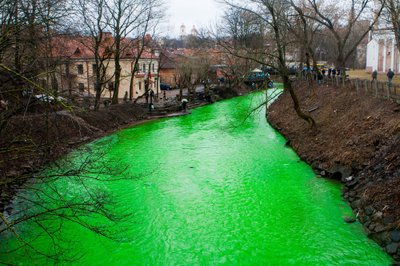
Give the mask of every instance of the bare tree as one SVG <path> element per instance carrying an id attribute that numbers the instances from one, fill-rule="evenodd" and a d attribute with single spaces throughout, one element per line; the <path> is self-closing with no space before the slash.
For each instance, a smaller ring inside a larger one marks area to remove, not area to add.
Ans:
<path id="1" fill-rule="evenodd" d="M 258 16 L 247 10 L 243 10 L 239 8 L 231 6 L 225 13 L 223 17 L 223 21 L 215 31 L 219 33 L 215 35 L 217 47 L 219 51 L 219 64 L 222 66 L 220 70 L 223 75 L 223 85 L 229 89 L 233 89 L 244 85 L 245 77 L 249 74 L 249 70 L 260 66 L 275 65 L 275 60 L 271 58 L 267 59 L 269 56 L 269 49 L 271 44 L 271 40 L 265 37 L 265 29 L 264 22 Z"/>
<path id="2" fill-rule="evenodd" d="M 110 60 L 112 56 L 111 51 L 114 44 L 107 34 L 108 23 L 106 13 L 108 11 L 106 8 L 105 0 L 78 0 L 77 11 L 82 22 L 82 31 L 87 37 L 81 38 L 81 43 L 90 50 L 94 57 L 94 80 L 95 100 L 94 109 L 98 111 L 100 104 L 100 99 L 106 85 L 113 77 L 107 76 L 107 69 L 109 68 Z"/>
<path id="3" fill-rule="evenodd" d="M 384 11 L 385 16 L 383 17 L 388 23 L 391 27 L 395 36 L 397 49 L 400 51 L 400 2 L 397 0 L 386 0 L 385 13 Z M 385 3 L 385 1 L 381 0 L 381 2 Z"/>
<path id="4" fill-rule="evenodd" d="M 36 0 L 16 1 L 0 0 L 0 100 L 8 103 L 5 110 L 0 110 L 0 136 L 1 140 L 0 157 L 0 226 L 1 252 L 0 263 L 15 264 L 14 252 L 29 256 L 33 254 L 52 259 L 56 262 L 69 261 L 74 258 L 64 256 L 61 232 L 63 226 L 67 223 L 78 225 L 88 230 L 112 239 L 116 239 L 118 232 L 110 230 L 112 224 L 122 220 L 125 215 L 118 215 L 113 212 L 113 199 L 106 191 L 90 186 L 91 181 L 106 182 L 118 179 L 110 176 L 109 173 L 120 173 L 125 168 L 111 169 L 103 162 L 103 152 L 89 152 L 78 160 L 72 161 L 67 158 L 54 164 L 49 172 L 40 172 L 43 165 L 58 156 L 54 149 L 56 140 L 51 138 L 49 131 L 50 127 L 56 127 L 60 121 L 66 122 L 55 112 L 60 107 L 57 103 L 55 82 L 52 78 L 58 63 L 53 56 L 53 39 L 63 27 L 62 22 L 65 16 L 72 16 L 69 9 L 64 8 L 70 6 L 69 1 L 47 0 Z M 49 239 L 53 246 L 48 250 L 41 250 L 36 244 L 35 240 L 42 237 Z M 87 217 L 101 216 L 105 222 L 100 225 L 92 224 Z M 75 192 L 66 190 L 69 182 L 79 190 Z M 32 106 L 33 99 L 39 92 L 43 97 L 36 101 L 36 105 Z M 14 196 L 13 205 L 4 208 L 11 196 Z M 24 191 L 15 194 L 15 187 L 24 187 Z M 21 161 L 25 164 L 21 167 L 12 165 L 16 161 Z M 26 234 L 25 228 L 34 228 L 30 235 Z M 35 119 L 30 119 L 29 115 L 35 111 Z M 17 126 L 24 129 L 12 131 Z M 9 192 L 13 187 L 15 195 Z M 35 153 L 34 159 L 29 157 Z M 78 133 L 83 128 L 77 128 Z M 2 195 L 7 191 L 7 197 Z M 55 100 L 51 105 L 50 99 Z M 38 107 L 38 111 L 31 108 Z"/>
<path id="5" fill-rule="evenodd" d="M 144 22 L 136 28 L 134 35 L 137 37 L 129 42 L 131 43 L 130 48 L 135 57 L 132 63 L 130 81 L 129 100 L 132 101 L 133 97 L 133 93 L 134 79 L 135 75 L 139 70 L 139 61 L 141 58 L 144 51 L 154 54 L 158 47 L 154 47 L 153 38 L 152 36 L 156 35 L 157 27 L 160 21 L 163 17 L 163 13 L 161 12 L 159 4 L 161 2 L 153 1 L 154 6 L 150 5 L 146 11 L 145 15 Z M 150 66 L 152 62 L 150 62 L 149 69 L 149 74 L 151 69 Z M 148 80 L 151 75 L 147 75 Z M 149 34 L 149 30 L 153 31 Z M 157 98 L 158 96 L 158 90 L 157 92 Z"/>
<path id="6" fill-rule="evenodd" d="M 124 46 L 122 41 L 132 33 L 140 29 L 147 30 L 151 19 L 154 19 L 154 15 L 161 16 L 162 12 L 156 10 L 161 10 L 162 6 L 162 0 L 114 0 L 109 3 L 107 3 L 110 25 L 109 25 L 114 36 L 114 45 L 113 54 L 115 66 L 114 77 L 115 81 L 112 103 L 117 105 L 118 101 L 119 88 L 121 77 L 121 66 L 120 61 L 126 46 Z M 142 32 L 139 36 L 143 37 L 146 34 Z"/>
<path id="7" fill-rule="evenodd" d="M 291 5 L 289 1 L 267 0 L 262 1 L 250 0 L 244 2 L 225 0 L 224 2 L 230 6 L 250 13 L 258 17 L 261 22 L 265 25 L 265 30 L 264 34 L 270 36 L 268 50 L 263 47 L 258 49 L 246 50 L 245 53 L 235 53 L 235 55 L 241 58 L 247 58 L 262 65 L 271 64 L 275 65 L 279 71 L 281 77 L 285 88 L 290 94 L 293 101 L 295 111 L 300 118 L 308 122 L 311 126 L 315 126 L 315 122 L 313 118 L 302 111 L 300 105 L 299 101 L 295 93 L 288 73 L 286 56 L 287 48 L 292 41 L 290 37 L 288 23 L 291 10 Z M 259 56 L 262 52 L 263 56 Z M 231 49 L 229 52 L 233 52 Z"/>
<path id="8" fill-rule="evenodd" d="M 0 14 L 0 63 L 2 84 L 0 86 L 0 97 L 4 100 L 8 102 L 8 114 L 11 116 L 27 109 L 26 101 L 24 103 L 22 92 L 35 91 L 40 93 L 53 94 L 57 92 L 57 82 L 55 78 L 55 69 L 57 65 L 57 60 L 53 57 L 51 41 L 53 36 L 60 30 L 61 26 L 70 12 L 68 1 L 58 0 L 14 1 L 1 0 L 0 5 L 1 9 Z M 3 123 L 8 119 L 1 119 Z"/>
<path id="9" fill-rule="evenodd" d="M 297 4 L 292 0 L 290 2 L 295 12 L 294 13 L 291 19 L 292 23 L 289 23 L 290 31 L 295 37 L 302 48 L 301 58 L 305 58 L 305 64 L 307 68 L 306 76 L 310 82 L 309 84 L 311 85 L 311 60 L 313 63 L 313 68 L 316 69 L 317 60 L 316 59 L 314 50 L 315 44 L 315 40 L 321 25 L 310 19 L 306 15 L 307 12 L 306 7 L 305 0 L 301 1 Z M 304 62 L 302 59 L 302 63 Z"/>
<path id="10" fill-rule="evenodd" d="M 343 2 L 326 2 L 319 0 L 308 0 L 308 3 L 314 12 L 307 14 L 308 17 L 313 19 L 328 29 L 334 38 L 335 39 L 336 57 L 336 65 L 342 70 L 342 74 L 345 75 L 346 61 L 352 54 L 374 26 L 378 19 L 383 9 L 383 5 L 381 5 L 375 14 L 373 7 L 373 0 L 354 0 Z M 362 19 L 370 20 L 371 16 L 373 19 L 369 25 L 370 26 L 363 29 L 356 26 Z"/>
<path id="11" fill-rule="evenodd" d="M 71 226 L 75 226 L 114 241 L 123 241 L 122 236 L 123 228 L 119 228 L 120 224 L 131 214 L 127 213 L 119 213 L 115 211 L 118 202 L 101 187 L 110 182 L 124 179 L 122 174 L 125 168 L 121 167 L 117 170 L 108 166 L 110 162 L 103 159 L 105 151 L 93 150 L 87 148 L 80 151 L 79 160 L 63 159 L 51 164 L 46 172 L 36 174 L 34 179 L 25 183 L 24 189 L 15 195 L 12 206 L 5 211 L 0 213 L 0 238 L 2 242 L 0 249 L 0 263 L 11 264 L 18 262 L 19 255 L 28 256 L 33 262 L 44 258 L 57 263 L 63 263 L 77 261 L 85 253 L 69 253 L 68 250 L 72 240 L 62 234 L 64 229 Z M 40 241 L 47 241 L 50 245 L 40 245 Z M 99 218 L 95 223 L 94 218 Z"/>

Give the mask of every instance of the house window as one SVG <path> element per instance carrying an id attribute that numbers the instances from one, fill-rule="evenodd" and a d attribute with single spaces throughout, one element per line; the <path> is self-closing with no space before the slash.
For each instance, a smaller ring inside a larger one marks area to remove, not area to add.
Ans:
<path id="1" fill-rule="evenodd" d="M 80 92 L 84 92 L 84 83 L 79 83 L 78 86 Z"/>
<path id="2" fill-rule="evenodd" d="M 139 82 L 139 91 L 143 90 L 142 89 L 142 82 Z"/>
<path id="3" fill-rule="evenodd" d="M 97 66 L 98 65 L 94 64 L 92 65 L 93 71 L 94 76 L 96 74 Z"/>
<path id="4" fill-rule="evenodd" d="M 84 70 L 83 71 L 83 66 L 84 65 L 81 64 L 77 65 L 78 74 L 83 74 Z"/>
<path id="5" fill-rule="evenodd" d="M 152 71 L 155 72 L 155 64 L 153 62 L 152 67 Z"/>
<path id="6" fill-rule="evenodd" d="M 146 72 L 146 64 L 143 64 L 143 72 Z"/>

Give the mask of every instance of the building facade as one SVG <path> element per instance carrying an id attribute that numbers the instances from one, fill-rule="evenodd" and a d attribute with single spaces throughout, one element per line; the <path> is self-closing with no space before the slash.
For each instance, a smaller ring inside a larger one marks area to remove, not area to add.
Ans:
<path id="1" fill-rule="evenodd" d="M 387 21 L 385 17 L 380 17 L 374 27 L 369 34 L 369 40 L 367 48 L 366 70 L 369 72 L 376 70 L 379 72 L 386 72 L 390 69 L 396 73 L 400 73 L 400 58 L 395 36 L 392 24 Z M 380 1 L 374 0 L 375 9 L 379 10 L 381 4 Z"/>
<path id="2" fill-rule="evenodd" d="M 369 41 L 367 47 L 367 55 L 366 70 L 370 72 L 376 70 L 379 72 L 387 72 L 389 68 L 393 70 L 396 74 L 400 72 L 400 58 L 398 49 L 397 49 L 395 37 L 393 31 L 389 28 L 382 28 L 380 29 L 375 29 L 371 31 Z"/>
<path id="3" fill-rule="evenodd" d="M 58 55 L 61 59 L 59 64 L 58 71 L 59 88 L 63 91 L 71 91 L 86 96 L 95 96 L 96 66 L 94 53 L 91 47 L 89 38 L 77 38 L 69 37 L 67 38 L 62 38 L 62 43 L 57 45 L 63 50 Z M 137 53 L 137 47 L 133 47 L 134 41 L 131 48 L 129 42 L 125 41 L 124 48 L 120 58 L 121 74 L 118 96 L 119 99 L 126 99 L 130 96 L 133 99 L 145 94 L 146 83 L 148 82 L 148 88 L 155 92 L 159 91 L 159 80 L 158 76 L 159 70 L 159 53 L 157 49 L 144 49 L 141 53 Z M 102 98 L 112 98 L 115 87 L 115 79 L 114 75 L 115 69 L 115 60 L 112 52 L 107 51 L 107 44 L 101 51 L 102 55 L 107 52 L 111 54 L 103 63 L 105 71 L 103 86 Z M 107 42 L 111 44 L 113 40 L 108 40 Z"/>

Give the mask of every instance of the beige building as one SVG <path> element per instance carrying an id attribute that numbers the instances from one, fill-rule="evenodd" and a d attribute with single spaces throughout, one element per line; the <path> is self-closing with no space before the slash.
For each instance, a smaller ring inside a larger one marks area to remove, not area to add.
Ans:
<path id="1" fill-rule="evenodd" d="M 87 37 L 83 38 L 69 37 L 63 37 L 58 39 L 55 47 L 60 50 L 55 53 L 62 59 L 58 69 L 59 74 L 59 86 L 62 91 L 71 91 L 86 96 L 95 96 L 95 75 L 96 67 L 94 54 L 90 45 L 91 40 Z M 145 93 L 145 82 L 149 81 L 149 88 L 155 92 L 159 91 L 159 80 L 158 76 L 159 68 L 159 53 L 157 49 L 145 49 L 137 60 L 137 47 L 134 45 L 139 43 L 130 40 L 125 40 L 123 50 L 120 61 L 121 69 L 121 74 L 118 98 L 123 99 L 127 97 L 131 94 L 133 99 Z M 112 36 L 104 41 L 101 54 L 108 53 L 110 54 L 104 62 L 105 70 L 105 78 L 103 84 L 103 89 L 102 98 L 112 98 L 115 82 L 114 72 L 115 70 L 115 61 L 112 54 L 112 48 L 109 48 L 113 42 Z M 136 61 L 138 62 L 135 71 L 134 70 Z"/>

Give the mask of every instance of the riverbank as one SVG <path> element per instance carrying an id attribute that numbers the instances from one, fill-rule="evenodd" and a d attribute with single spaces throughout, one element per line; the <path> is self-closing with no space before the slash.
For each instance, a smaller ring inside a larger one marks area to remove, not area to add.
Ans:
<path id="1" fill-rule="evenodd" d="M 284 135 L 290 145 L 299 155 L 305 161 L 312 166 L 318 175 L 340 180 L 344 183 L 343 196 L 350 204 L 353 209 L 355 215 L 364 226 L 366 233 L 398 262 L 400 257 L 400 195 L 400 105 L 388 100 L 378 99 L 368 95 L 358 94 L 355 89 L 349 88 L 333 87 L 324 85 L 315 86 L 314 90 L 310 90 L 305 83 L 297 83 L 296 89 L 302 108 L 314 118 L 317 124 L 316 129 L 311 129 L 307 123 L 297 117 L 293 108 L 293 104 L 289 94 L 285 93 L 269 107 L 269 122 Z"/>
<path id="2" fill-rule="evenodd" d="M 46 110 L 47 106 L 42 106 L 38 111 L 38 106 L 33 110 L 11 118 L 0 132 L 0 211 L 2 211 L 15 193 L 24 183 L 47 164 L 68 153 L 80 146 L 88 142 L 109 134 L 115 131 L 152 120 L 168 117 L 189 114 L 180 111 L 180 103 L 173 100 L 164 103 L 160 100 L 153 111 L 149 112 L 147 105 L 143 103 L 123 103 L 103 108 L 97 111 L 80 109 L 73 107 L 69 110 L 60 110 L 55 105 Z M 227 99 L 250 91 L 245 87 L 236 90 L 220 89 L 215 95 L 215 100 Z M 209 102 L 199 100 L 188 105 L 189 108 L 195 108 L 202 105 L 209 104 Z M 172 99 L 179 92 L 168 91 Z"/>

